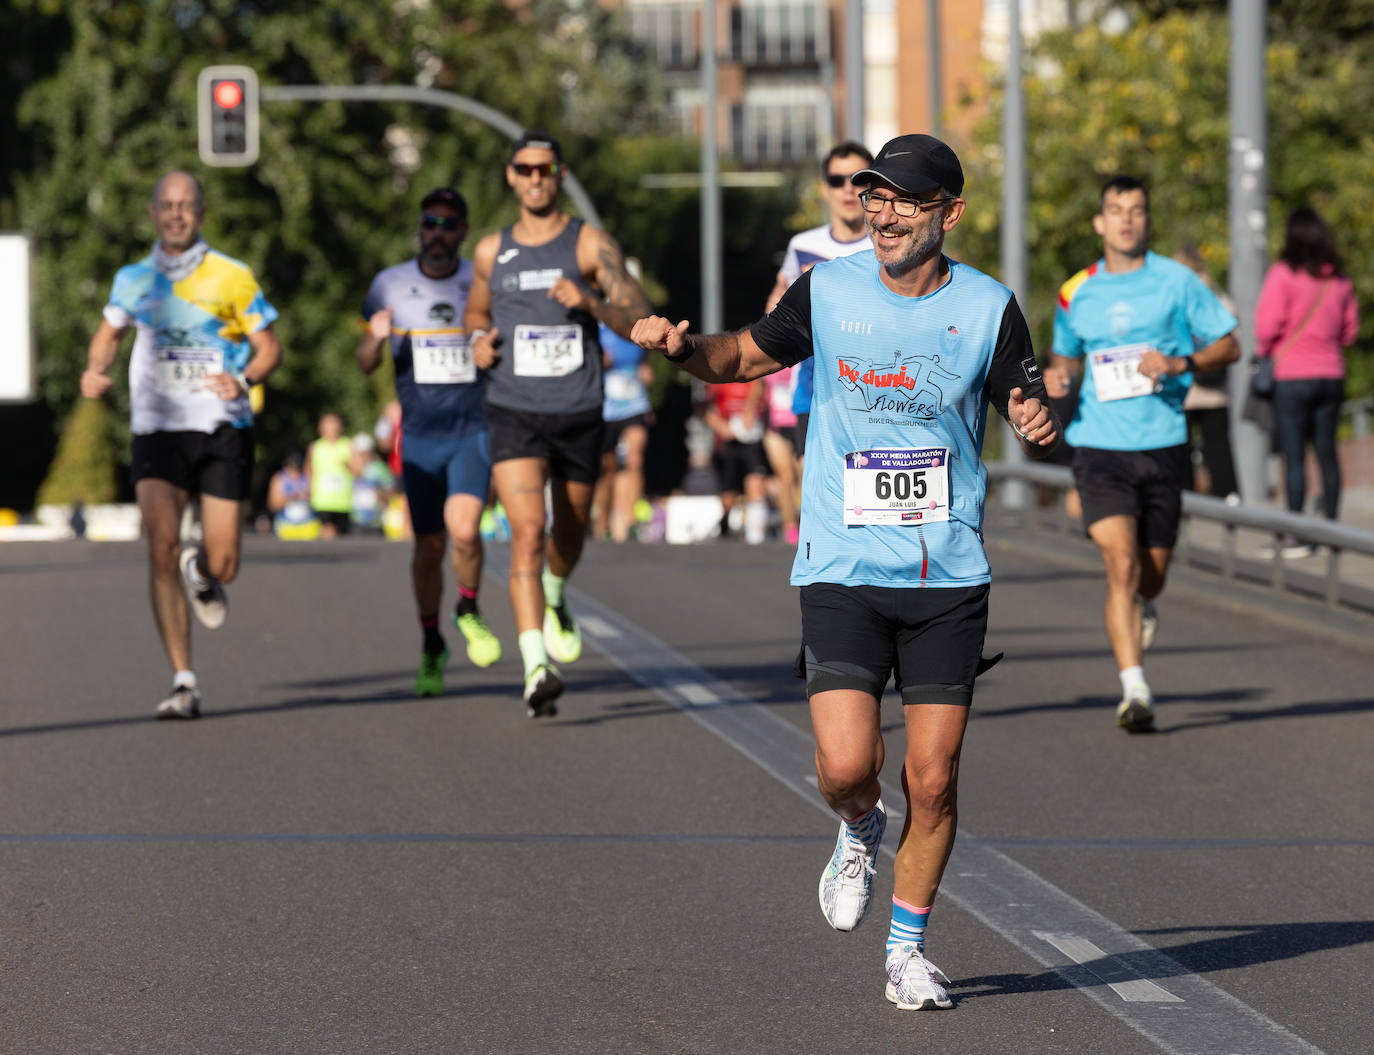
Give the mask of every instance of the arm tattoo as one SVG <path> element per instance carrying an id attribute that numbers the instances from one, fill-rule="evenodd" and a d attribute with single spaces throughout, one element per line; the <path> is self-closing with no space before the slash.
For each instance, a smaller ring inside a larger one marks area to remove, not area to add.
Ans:
<path id="1" fill-rule="evenodd" d="M 604 297 L 594 315 L 623 337 L 627 337 L 634 322 L 651 313 L 651 308 L 640 286 L 626 270 L 623 256 L 613 241 L 603 233 L 597 251 L 596 283 Z"/>

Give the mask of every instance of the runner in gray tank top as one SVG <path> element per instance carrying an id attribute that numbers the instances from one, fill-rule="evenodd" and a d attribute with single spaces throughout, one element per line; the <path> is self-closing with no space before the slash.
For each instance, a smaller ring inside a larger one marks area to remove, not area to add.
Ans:
<path id="1" fill-rule="evenodd" d="M 602 360 L 597 334 L 598 321 L 627 338 L 635 321 L 651 310 L 641 287 L 627 272 L 622 252 L 610 235 L 564 213 L 559 198 L 564 171 L 559 144 L 545 132 L 527 132 L 515 141 L 505 173 L 520 205 L 520 218 L 512 227 L 480 239 L 473 253 L 474 277 L 463 318 L 475 364 L 487 372 L 486 410 L 494 486 L 511 524 L 510 591 L 525 679 L 523 696 L 530 716 L 553 715 L 564 685 L 555 663 L 571 663 L 581 655 L 581 634 L 566 605 L 563 586 L 582 553 L 600 460 L 602 432 Z M 552 521 L 546 537 L 545 485 L 551 498 Z"/>

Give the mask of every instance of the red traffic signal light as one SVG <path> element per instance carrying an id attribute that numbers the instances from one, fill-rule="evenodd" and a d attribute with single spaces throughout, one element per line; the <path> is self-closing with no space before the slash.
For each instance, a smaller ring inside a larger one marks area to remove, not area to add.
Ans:
<path id="1" fill-rule="evenodd" d="M 212 166 L 247 166 L 257 159 L 259 151 L 258 88 L 256 72 L 247 66 L 211 66 L 201 70 L 198 79 L 198 145 L 202 162 Z"/>

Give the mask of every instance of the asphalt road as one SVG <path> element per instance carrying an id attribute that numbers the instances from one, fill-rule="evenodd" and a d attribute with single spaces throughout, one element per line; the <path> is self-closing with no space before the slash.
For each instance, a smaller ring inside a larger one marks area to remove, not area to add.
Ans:
<path id="1" fill-rule="evenodd" d="M 1092 555 L 1071 540 L 1045 540 L 990 529 L 995 576 L 989 645 L 1008 657 L 979 683 L 961 774 L 961 836 L 928 932 L 928 955 L 955 980 L 953 1012 L 900 1013 L 882 998 L 890 857 L 881 861 L 874 914 L 854 935 L 831 932 L 820 917 L 815 888 L 836 828 L 811 784 L 809 722 L 792 672 L 799 622 L 783 546 L 591 546 L 572 586 L 588 643 L 556 720 L 525 718 L 500 548 L 494 546 L 482 603 L 508 657 L 483 672 L 454 657 L 444 698 L 418 701 L 409 694 L 420 642 L 408 590 L 408 547 L 364 540 L 295 545 L 251 538 L 225 629 L 194 636 L 206 716 L 194 723 L 155 723 L 150 714 L 170 682 L 148 609 L 142 545 L 73 542 L 0 547 L 5 630 L 0 647 L 0 1053 L 737 1053 L 883 1051 L 1240 1055 L 1374 1050 L 1369 980 L 1374 962 L 1374 659 L 1353 642 L 1189 572 L 1171 584 L 1147 670 L 1159 702 L 1159 733 L 1128 737 L 1113 726 L 1116 676 L 1100 623 L 1102 587 Z M 884 700 L 892 786 L 901 749 L 900 703 Z"/>

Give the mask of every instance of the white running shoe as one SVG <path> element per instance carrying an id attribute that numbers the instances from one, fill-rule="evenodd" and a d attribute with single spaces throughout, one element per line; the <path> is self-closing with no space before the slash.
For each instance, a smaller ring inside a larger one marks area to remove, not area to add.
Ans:
<path id="1" fill-rule="evenodd" d="M 557 698 L 563 693 L 565 686 L 556 668 L 551 664 L 541 664 L 533 670 L 526 681 L 523 696 L 529 718 L 557 715 Z"/>
<path id="2" fill-rule="evenodd" d="M 1142 651 L 1147 651 L 1151 648 L 1156 636 L 1159 624 L 1159 619 L 1155 604 L 1152 600 L 1142 599 L 1141 604 L 1141 645 Z"/>
<path id="3" fill-rule="evenodd" d="M 1152 697 L 1148 688 L 1141 686 L 1131 691 L 1120 702 L 1117 709 L 1117 724 L 1130 733 L 1152 731 L 1154 724 L 1154 714 Z"/>
<path id="4" fill-rule="evenodd" d="M 189 595 L 191 607 L 198 621 L 208 629 L 214 630 L 223 626 L 227 616 L 227 598 L 221 582 L 208 578 L 206 587 L 200 588 L 194 585 L 195 580 L 191 573 L 191 565 L 197 559 L 198 547 L 188 546 L 181 551 L 179 567 Z"/>
<path id="5" fill-rule="evenodd" d="M 198 717 L 201 698 L 198 689 L 182 686 L 176 686 L 169 697 L 158 703 L 155 714 L 158 719 L 194 719 Z"/>
<path id="6" fill-rule="evenodd" d="M 821 876 L 818 893 L 823 915 L 831 927 L 840 931 L 852 931 L 862 922 L 871 905 L 877 852 L 886 824 L 885 810 L 880 800 L 877 805 L 879 826 L 878 836 L 871 851 L 847 835 L 847 827 L 842 821 L 834 853 Z"/>
<path id="7" fill-rule="evenodd" d="M 945 987 L 950 983 L 944 972 L 928 961 L 914 944 L 902 944 L 889 953 L 886 963 L 886 998 L 902 1010 L 928 1010 L 953 1008 L 954 1004 Z"/>

